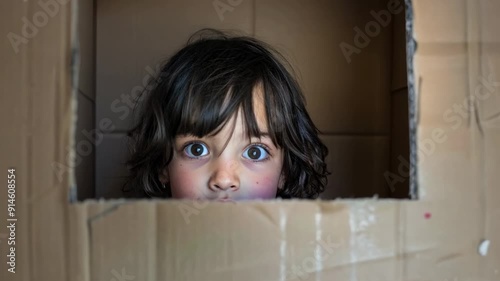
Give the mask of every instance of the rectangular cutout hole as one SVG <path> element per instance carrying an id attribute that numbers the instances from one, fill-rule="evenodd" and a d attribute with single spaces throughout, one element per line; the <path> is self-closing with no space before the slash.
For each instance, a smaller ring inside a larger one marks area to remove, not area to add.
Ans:
<path id="1" fill-rule="evenodd" d="M 199 2 L 146 0 L 140 3 L 117 1 L 78 1 L 78 47 L 81 63 L 78 80 L 78 118 L 75 135 L 75 154 L 76 198 L 80 200 L 95 198 L 141 198 L 139 194 L 123 191 L 123 186 L 129 174 L 124 163 L 128 156 L 126 134 L 132 124 L 134 97 L 147 86 L 147 81 L 157 74 L 162 63 L 185 45 L 188 38 L 201 28 L 213 28 L 253 37 L 268 43 L 279 51 L 292 65 L 305 97 L 309 114 L 321 132 L 320 137 L 330 151 L 325 161 L 331 174 L 321 199 L 378 197 L 385 198 L 417 199 L 415 169 L 409 175 L 410 157 L 410 140 L 414 139 L 415 119 L 415 104 L 412 97 L 413 85 L 408 88 L 407 56 L 407 37 L 412 45 L 411 26 L 405 23 L 411 16 L 411 4 L 393 0 L 367 1 L 311 1 L 304 3 L 297 1 L 233 1 L 232 9 L 221 10 L 213 3 L 228 2 L 207 0 Z"/>

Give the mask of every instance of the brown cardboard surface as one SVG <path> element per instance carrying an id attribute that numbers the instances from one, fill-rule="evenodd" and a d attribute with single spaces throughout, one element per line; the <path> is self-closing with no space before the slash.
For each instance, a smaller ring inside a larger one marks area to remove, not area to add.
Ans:
<path id="1" fill-rule="evenodd" d="M 326 162 L 332 174 L 328 178 L 328 184 L 321 196 L 323 199 L 332 198 L 351 198 L 370 197 L 377 196 L 382 198 L 388 196 L 390 191 L 387 182 L 384 177 L 384 172 L 389 171 L 390 141 L 388 136 L 362 136 L 321 136 L 322 141 L 329 147 L 329 153 L 326 158 Z"/>
<path id="2" fill-rule="evenodd" d="M 390 156 L 390 173 L 385 173 L 384 178 L 386 183 L 389 187 L 390 195 L 394 198 L 409 198 L 409 179 L 407 173 L 410 167 L 409 160 L 409 126 L 407 117 L 408 115 L 408 93 L 407 88 L 399 91 L 392 93 L 391 98 L 391 133 Z"/>
<path id="3" fill-rule="evenodd" d="M 92 140 L 87 137 L 94 128 L 94 115 L 95 113 L 94 108 L 95 106 L 93 101 L 88 98 L 85 94 L 78 92 L 77 96 L 78 110 L 78 117 L 76 127 L 75 143 L 77 144 L 78 150 L 83 157 L 81 163 L 75 168 L 75 174 L 77 189 L 77 195 L 80 200 L 87 198 L 95 198 L 95 192 L 94 188 L 89 188 L 95 186 L 94 180 L 95 176 L 95 147 L 92 143 Z"/>
<path id="4" fill-rule="evenodd" d="M 211 203 L 206 206 L 180 201 L 91 201 L 69 204 L 69 187 L 74 181 L 72 174 L 64 173 L 60 181 L 50 165 L 55 162 L 65 163 L 67 154 L 66 147 L 72 146 L 74 95 L 70 88 L 70 35 L 71 5 L 61 5 L 59 13 L 15 54 L 7 39 L 1 42 L 2 108 L 0 122 L 2 127 L 1 168 L 16 167 L 17 185 L 16 274 L 5 271 L 7 249 L 3 237 L 0 244 L 1 280 L 79 280 L 206 280 L 478 280 L 483 281 L 500 280 L 500 222 L 499 181 L 500 137 L 498 126 L 481 114 L 493 113 L 492 100 L 484 100 L 476 106 L 480 114 L 465 114 L 462 124 L 454 129 L 452 123 L 442 118 L 445 111 L 472 94 L 479 76 L 491 73 L 493 81 L 500 81 L 498 59 L 486 60 L 498 54 L 498 49 L 491 46 L 483 52 L 481 27 L 491 21 L 495 10 L 482 8 L 492 5 L 492 1 L 420 1 L 414 1 L 416 41 L 420 43 L 414 60 L 419 102 L 418 146 L 423 147 L 436 129 L 441 129 L 447 140 L 435 144 L 434 151 L 418 164 L 420 197 L 417 201 L 374 200 L 258 202 L 231 204 Z M 36 2 L 8 2 L 2 2 L 1 33 L 19 32 L 22 16 L 30 18 L 41 9 Z M 478 247 L 485 238 L 492 243 L 485 257 L 478 254 Z M 6 192 L 2 190 L 0 207 L 5 210 Z M 488 43 L 499 37 L 493 33 L 486 33 Z M 494 86 L 490 96 L 495 98 L 500 87 Z M 0 217 L 2 225 L 6 220 L 6 212 L 2 210 Z M 181 211 L 193 213 L 187 222 Z"/>
<path id="5" fill-rule="evenodd" d="M 220 29 L 239 30 L 252 36 L 252 1 L 235 1 L 238 7 L 222 13 L 220 18 L 214 7 L 213 1 L 188 0 L 184 1 L 167 1 L 147 0 L 139 2 L 127 0 L 128 1 L 96 1 L 96 8 L 96 93 L 98 102 L 96 106 L 96 119 L 110 118 L 118 131 L 122 132 L 129 129 L 132 119 L 132 114 L 125 114 L 124 102 L 115 102 L 115 100 L 121 101 L 120 95 L 137 96 L 140 88 L 144 88 L 151 73 L 156 73 L 158 69 L 166 58 L 184 45 L 191 34 L 200 29 L 207 27 Z"/>
<path id="6" fill-rule="evenodd" d="M 106 153 L 98 153 L 96 160 L 96 198 L 123 198 L 124 194 L 122 191 L 122 187 L 128 174 L 128 171 L 125 164 L 128 156 L 128 152 L 125 134 L 103 134 L 103 138 L 99 145 L 99 150 Z"/>
<path id="7" fill-rule="evenodd" d="M 27 94 L 27 78 L 25 73 L 27 60 L 26 53 L 15 54 L 8 40 L 1 40 L 0 45 L 0 79 L 2 86 L 0 92 L 0 103 L 2 107 L 0 111 L 0 135 L 2 139 L 0 150 L 0 166 L 3 172 L 9 168 L 16 167 L 24 168 L 28 166 L 28 156 L 30 152 L 26 150 L 31 141 L 25 135 L 27 125 L 28 107 L 22 105 L 28 103 L 29 98 Z M 7 190 L 2 188 L 0 195 L 2 212 L 0 212 L 0 218 L 2 222 L 2 227 L 0 233 L 0 261 L 2 268 L 0 275 L 3 280 L 7 280 L 8 272 L 4 270 L 7 260 L 7 239 L 9 234 L 6 230 L 6 223 L 7 217 L 6 207 Z M 23 6 L 10 2 L 5 2 L 2 7 L 10 12 L 0 17 L 0 30 L 2 34 L 8 34 L 12 26 L 11 22 L 18 19 L 25 12 Z M 30 267 L 29 258 L 30 253 L 29 247 L 21 245 L 17 248 L 18 262 Z M 29 221 L 20 221 L 16 224 L 19 230 L 17 236 L 19 240 L 27 241 Z M 17 181 L 27 183 L 29 177 L 26 169 L 19 169 L 16 173 Z M 18 215 L 26 217 L 29 215 L 25 204 L 19 199 L 19 205 Z M 27 188 L 17 190 L 17 197 L 25 199 L 28 194 Z M 27 280 L 29 270 L 18 274 L 18 280 Z M 14 95 L 8 93 L 18 93 Z M 3 110 L 9 108 L 12 110 Z"/>
<path id="8" fill-rule="evenodd" d="M 354 45 L 355 27 L 364 29 L 366 24 L 375 21 L 371 12 L 387 9 L 385 1 L 371 1 L 358 5 L 349 0 L 333 1 L 314 1 L 306 2 L 298 0 L 288 1 L 270 0 L 256 0 L 255 36 L 275 46 L 288 57 L 298 73 L 298 77 L 306 97 L 308 110 L 317 127 L 324 133 L 363 134 L 389 134 L 390 110 L 389 106 L 391 47 L 392 42 L 391 29 L 392 19 L 386 27 L 382 27 L 377 35 L 369 39 L 369 43 L 360 52 L 353 55 L 347 60 L 339 46 L 343 43 Z"/>
<path id="9" fill-rule="evenodd" d="M 394 19 L 392 27 L 393 36 L 392 49 L 392 64 L 391 87 L 391 91 L 396 91 L 401 89 L 407 87 L 407 79 L 406 56 L 406 49 L 404 46 L 406 42 L 406 32 L 405 17 L 405 13 L 401 12 L 401 13 L 394 15 Z"/>
<path id="10" fill-rule="evenodd" d="M 75 178 L 77 189 L 76 195 L 79 200 L 95 197 L 95 146 L 92 141 L 88 136 L 92 132 L 95 127 L 95 66 L 94 13 L 94 6 L 93 1 L 78 1 L 77 13 L 78 19 L 78 45 L 75 49 L 78 53 L 80 58 L 79 60 L 78 95 L 77 99 L 78 113 L 75 136 L 75 143 L 79 146 L 76 151 L 80 151 L 79 155 L 84 155 L 81 160 L 81 164 L 75 168 Z"/>
<path id="11" fill-rule="evenodd" d="M 94 5 L 93 1 L 78 1 L 78 16 L 79 48 L 81 59 L 79 87 L 82 93 L 88 96 L 91 100 L 95 101 L 95 39 L 94 28 L 95 30 L 94 21 Z"/>

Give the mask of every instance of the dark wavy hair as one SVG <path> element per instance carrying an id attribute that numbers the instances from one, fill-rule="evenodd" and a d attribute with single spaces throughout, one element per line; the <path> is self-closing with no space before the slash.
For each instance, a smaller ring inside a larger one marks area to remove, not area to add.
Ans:
<path id="1" fill-rule="evenodd" d="M 328 173 L 325 161 L 328 150 L 318 136 L 319 131 L 315 126 L 305 108 L 305 99 L 296 79 L 292 76 L 293 70 L 289 63 L 272 47 L 254 38 L 243 36 L 231 36 L 221 31 L 210 29 L 202 29 L 191 36 L 186 45 L 166 62 L 157 76 L 150 81 L 149 90 L 143 93 L 134 111 L 138 110 L 135 126 L 129 132 L 130 157 L 127 162 L 130 176 L 125 186 L 128 190 L 133 189 L 151 197 L 171 197 L 170 187 L 163 188 L 159 180 L 159 173 L 171 162 L 175 137 L 182 134 L 190 134 L 199 137 L 216 134 L 241 107 L 245 119 L 248 136 L 260 138 L 260 133 L 252 107 L 252 93 L 255 86 L 262 85 L 264 92 L 264 99 L 270 138 L 277 147 L 283 149 L 284 159 L 282 174 L 284 181 L 283 188 L 279 189 L 277 196 L 284 198 L 316 198 L 325 189 Z"/>

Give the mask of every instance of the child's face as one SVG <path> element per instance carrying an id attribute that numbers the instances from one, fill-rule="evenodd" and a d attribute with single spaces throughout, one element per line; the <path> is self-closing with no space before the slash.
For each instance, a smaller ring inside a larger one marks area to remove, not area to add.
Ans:
<path id="1" fill-rule="evenodd" d="M 175 141 L 173 159 L 160 177 L 160 181 L 170 183 L 173 198 L 181 198 L 228 201 L 234 200 L 265 199 L 275 198 L 278 187 L 281 183 L 280 178 L 283 161 L 282 149 L 277 149 L 268 136 L 264 136 L 260 139 L 255 137 L 249 140 L 244 129 L 245 124 L 240 110 L 237 115 L 232 117 L 217 135 L 199 139 L 193 136 L 177 136 Z M 261 132 L 267 132 L 267 125 L 263 100 L 261 91 L 254 91 L 254 111 Z M 234 131 L 231 136 L 231 130 L 234 123 Z M 227 141 L 227 147 L 223 148 Z"/>

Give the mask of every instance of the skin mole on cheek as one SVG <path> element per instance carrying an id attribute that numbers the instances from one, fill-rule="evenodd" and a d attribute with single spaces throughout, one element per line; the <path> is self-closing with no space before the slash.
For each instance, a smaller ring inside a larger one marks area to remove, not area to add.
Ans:
<path id="1" fill-rule="evenodd" d="M 259 184 L 258 180 L 256 183 L 257 184 Z"/>

